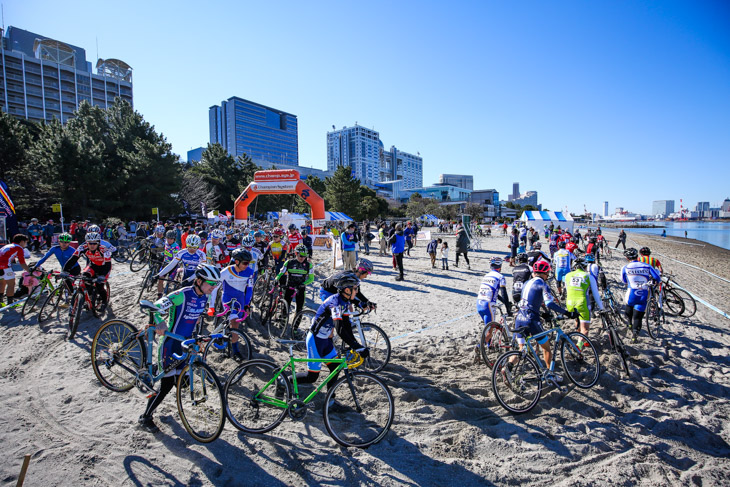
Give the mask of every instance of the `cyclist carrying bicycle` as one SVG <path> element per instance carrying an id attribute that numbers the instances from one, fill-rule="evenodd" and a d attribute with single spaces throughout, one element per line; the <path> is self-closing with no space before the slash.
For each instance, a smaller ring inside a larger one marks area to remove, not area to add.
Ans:
<path id="1" fill-rule="evenodd" d="M 512 269 L 512 292 L 513 302 L 518 304 L 521 299 L 522 291 L 525 282 L 527 282 L 532 276 L 532 270 L 528 264 L 529 254 L 522 253 L 516 256 L 516 261 L 517 265 Z"/>
<path id="2" fill-rule="evenodd" d="M 648 288 L 653 280 L 658 282 L 661 278 L 658 272 L 649 264 L 638 261 L 638 251 L 634 248 L 629 248 L 623 253 L 629 262 L 622 269 L 621 273 L 623 282 L 628 285 L 627 291 L 625 296 L 626 312 L 633 334 L 632 343 L 636 343 L 640 332 L 642 322 L 648 302 Z"/>
<path id="3" fill-rule="evenodd" d="M 493 310 L 492 308 L 498 299 L 505 304 L 508 316 L 512 315 L 511 310 L 512 306 L 508 298 L 506 291 L 506 281 L 504 277 L 501 273 L 502 259 L 498 257 L 495 257 L 490 260 L 490 265 L 491 271 L 486 274 L 482 279 L 477 299 L 477 311 L 482 318 L 485 325 L 494 320 Z"/>
<path id="4" fill-rule="evenodd" d="M 96 232 L 91 232 L 86 234 L 85 239 L 85 243 L 80 245 L 63 267 L 64 272 L 70 272 L 77 264 L 79 259 L 82 255 L 86 257 L 88 266 L 81 272 L 85 277 L 92 278 L 103 278 L 102 281 L 106 281 L 112 268 L 111 259 L 112 250 L 101 244 L 101 235 Z M 107 294 L 104 282 L 96 282 L 95 285 L 97 294 L 101 299 L 103 307 L 108 303 L 109 297 Z"/>
<path id="5" fill-rule="evenodd" d="M 659 272 L 660 275 L 663 274 L 663 269 L 661 264 L 659 260 L 651 256 L 651 250 L 647 247 L 642 247 L 639 251 L 639 262 L 645 263 L 650 265 Z"/>
<path id="6" fill-rule="evenodd" d="M 17 234 L 12 238 L 12 243 L 5 245 L 0 248 L 0 307 L 2 304 L 2 299 L 7 287 L 7 300 L 6 304 L 10 306 L 14 301 L 15 273 L 12 268 L 12 264 L 13 260 L 17 259 L 21 266 L 28 272 L 32 274 L 30 267 L 25 263 L 25 250 L 29 240 L 28 236 L 21 234 Z"/>
<path id="7" fill-rule="evenodd" d="M 577 311 L 579 315 L 578 320 L 579 330 L 583 335 L 588 336 L 590 325 L 591 295 L 599 310 L 603 311 L 604 308 L 597 285 L 597 281 L 591 273 L 587 272 L 587 262 L 582 258 L 577 258 L 575 262 L 576 269 L 572 271 L 565 276 L 565 283 L 567 291 L 566 304 L 565 306 L 567 310 Z M 577 345 L 581 350 L 583 346 L 582 340 Z"/>
<path id="8" fill-rule="evenodd" d="M 572 263 L 575 258 L 566 248 L 567 244 L 565 240 L 559 240 L 558 243 L 559 250 L 553 254 L 552 264 L 555 269 L 555 276 L 558 292 L 562 294 L 563 288 L 565 281 L 565 276 L 571 271 Z"/>
<path id="9" fill-rule="evenodd" d="M 279 282 L 285 287 L 284 298 L 290 308 L 293 295 L 296 291 L 296 299 L 297 311 L 301 311 L 304 305 L 306 294 L 306 286 L 314 281 L 313 266 L 308 258 L 308 251 L 304 245 L 300 244 L 295 247 L 295 257 L 286 261 L 283 265 L 280 272 L 274 279 Z M 282 282 L 283 277 L 287 278 Z"/>
<path id="10" fill-rule="evenodd" d="M 156 329 L 157 334 L 162 336 L 166 331 L 188 339 L 192 337 L 199 317 L 207 310 L 208 296 L 219 284 L 221 280 L 221 275 L 219 270 L 213 266 L 203 263 L 198 266 L 195 271 L 195 279 L 192 285 L 173 292 L 154 303 L 160 311 L 155 315 Z M 152 395 L 149 399 L 144 412 L 138 419 L 138 425 L 149 432 L 159 431 L 152 418 L 153 412 L 172 389 L 185 363 L 181 363 L 179 367 L 169 372 L 161 379 L 159 393 Z M 163 369 L 171 365 L 175 360 L 173 354 L 182 355 L 182 342 L 173 338 L 162 337 L 158 343 L 158 368 Z"/>

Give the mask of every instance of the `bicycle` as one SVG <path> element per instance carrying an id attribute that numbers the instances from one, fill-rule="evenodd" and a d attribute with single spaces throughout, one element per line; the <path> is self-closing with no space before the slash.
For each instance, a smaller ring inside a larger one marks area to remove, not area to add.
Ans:
<path id="1" fill-rule="evenodd" d="M 67 327 L 66 340 L 73 340 L 80 321 L 81 312 L 85 308 L 91 311 L 94 317 L 99 318 L 104 313 L 110 294 L 110 290 L 108 280 L 104 277 L 98 277 L 92 278 L 81 275 L 73 278 L 76 283 L 72 294 Z M 97 294 L 95 286 L 86 286 L 95 283 L 104 283 L 107 296 L 106 302 Z"/>
<path id="2" fill-rule="evenodd" d="M 50 318 L 52 314 L 56 312 L 62 303 L 68 304 L 72 295 L 72 291 L 65 281 L 70 275 L 64 271 L 53 275 L 54 281 L 65 280 L 60 285 L 56 284 L 53 290 L 45 299 L 39 311 L 38 318 L 38 323 L 41 324 Z"/>
<path id="3" fill-rule="evenodd" d="M 608 311 L 598 311 L 598 314 L 601 320 L 602 326 L 602 330 L 607 332 L 609 344 L 612 350 L 618 355 L 622 368 L 626 374 L 627 378 L 631 378 L 630 370 L 627 362 L 629 355 L 612 318 L 612 312 Z"/>
<path id="4" fill-rule="evenodd" d="M 112 253 L 112 257 L 116 262 L 121 263 L 126 262 L 127 258 L 128 260 L 132 254 L 131 248 L 136 244 L 132 243 L 122 244 L 120 240 L 120 245 L 116 247 L 116 250 Z"/>
<path id="5" fill-rule="evenodd" d="M 271 281 L 275 275 L 271 266 L 267 266 L 262 274 L 259 275 L 254 285 L 252 303 L 256 308 L 261 309 L 264 299 L 267 295 L 267 291 L 271 288 Z"/>
<path id="6" fill-rule="evenodd" d="M 269 339 L 283 336 L 288 323 L 289 311 L 289 307 L 283 296 L 284 292 L 279 282 L 275 281 L 272 287 L 268 293 L 268 298 L 263 305 L 260 316 L 260 322 L 262 326 L 267 327 Z"/>
<path id="7" fill-rule="evenodd" d="M 369 357 L 365 359 L 364 366 L 369 372 L 376 373 L 380 372 L 388 364 L 391 354 L 391 344 L 387 335 L 383 329 L 372 323 L 361 323 L 361 317 L 366 316 L 373 310 L 358 307 L 359 311 L 349 315 L 352 326 L 353 335 L 358 338 L 363 347 L 367 347 L 370 352 Z M 335 335 L 334 340 L 338 349 L 342 347 L 340 335 Z M 293 333 L 291 338 L 295 339 Z"/>
<path id="8" fill-rule="evenodd" d="M 383 439 L 389 431 L 394 418 L 394 400 L 386 383 L 377 376 L 369 372 L 353 370 L 363 361 L 357 352 L 348 352 L 346 356 L 326 359 L 294 358 L 293 351 L 294 340 L 276 340 L 289 348 L 289 360 L 280 368 L 274 363 L 263 359 L 251 360 L 240 365 L 229 377 L 225 385 L 226 412 L 231 423 L 241 431 L 251 434 L 261 434 L 272 430 L 282 422 L 287 414 L 294 421 L 304 420 L 308 411 L 308 405 L 313 399 L 339 372 L 344 371 L 344 377 L 339 378 L 326 392 L 323 409 L 324 424 L 328 434 L 341 446 L 365 448 Z M 305 398 L 301 399 L 296 377 L 295 363 L 317 363 L 337 364 L 336 368 Z M 290 371 L 291 378 L 286 375 L 284 371 Z M 333 401 L 336 395 L 338 403 Z"/>
<path id="9" fill-rule="evenodd" d="M 662 277 L 663 285 L 667 297 L 672 292 L 682 300 L 684 307 L 683 311 L 679 313 L 680 316 L 691 317 L 696 313 L 696 301 L 687 291 L 677 285 L 672 274 L 665 273 Z M 666 301 L 670 308 L 672 304 L 673 304 Z"/>
<path id="10" fill-rule="evenodd" d="M 502 407 L 513 414 L 520 414 L 528 412 L 536 406 L 541 396 L 543 384 L 555 385 L 562 393 L 563 389 L 554 371 L 556 357 L 559 348 L 561 362 L 566 375 L 577 387 L 585 389 L 593 387 L 598 381 L 600 374 L 599 358 L 595 348 L 587 337 L 578 332 L 565 333 L 558 325 L 545 331 L 526 338 L 525 344 L 520 351 L 508 351 L 499 358 L 492 369 L 492 386 L 495 396 Z M 532 343 L 555 334 L 551 363 L 547 366 L 543 364 Z M 510 327 L 509 332 L 524 333 L 525 327 L 514 329 Z M 584 342 L 580 349 L 576 344 L 580 339 Z"/>
<path id="11" fill-rule="evenodd" d="M 506 325 L 503 305 L 497 302 L 492 308 L 494 316 L 492 321 L 484 325 L 480 337 L 478 346 L 481 357 L 487 367 L 491 369 L 498 358 L 500 356 L 507 351 L 516 349 L 516 340 L 513 334 L 508 334 Z"/>
<path id="12" fill-rule="evenodd" d="M 223 391 L 219 379 L 199 354 L 201 343 L 221 339 L 224 335 L 195 336 L 190 339 L 165 331 L 164 336 L 181 342 L 184 354 L 173 354 L 174 362 L 158 371 L 154 352 L 156 328 L 154 314 L 159 311 L 152 302 L 144 300 L 140 304 L 141 310 L 149 315 L 149 320 L 144 329 L 139 330 L 133 325 L 123 320 L 109 320 L 100 327 L 93 340 L 91 348 L 91 360 L 94 373 L 103 386 L 114 392 L 126 392 L 135 387 L 145 396 L 157 393 L 159 389 L 158 383 L 168 373 L 185 363 L 177 381 L 176 397 L 178 412 L 186 430 L 197 442 L 206 443 L 214 441 L 221 433 L 225 424 L 225 415 Z M 192 425 L 194 420 L 201 420 L 202 425 Z"/>
<path id="13" fill-rule="evenodd" d="M 609 310 L 614 316 L 617 322 L 620 322 L 627 326 L 631 325 L 630 324 L 625 314 L 621 312 L 621 306 L 616 300 L 612 292 L 611 288 L 607 285 L 603 292 L 602 301 L 605 308 Z"/>
<path id="14" fill-rule="evenodd" d="M 223 304 L 223 312 L 215 315 L 214 329 L 210 335 L 222 335 L 219 339 L 209 341 L 206 345 L 202 355 L 204 361 L 213 368 L 222 372 L 222 376 L 226 377 L 230 375 L 230 371 L 240 363 L 252 359 L 253 355 L 252 340 L 241 328 L 231 328 L 230 313 L 235 310 L 241 311 L 241 306 L 235 298 L 230 305 Z M 249 312 L 243 311 L 243 317 L 239 321 L 239 325 L 245 322 Z M 239 356 L 234 355 L 233 343 L 238 343 Z"/>
<path id="15" fill-rule="evenodd" d="M 40 282 L 30 290 L 21 310 L 21 315 L 23 319 L 33 311 L 42 298 L 47 299 L 48 296 L 43 297 L 46 292 L 50 296 L 55 290 L 55 286 L 50 277 L 59 273 L 54 271 L 46 271 L 40 268 L 36 269 L 41 272 L 41 276 L 36 277 Z"/>
<path id="16" fill-rule="evenodd" d="M 656 284 L 657 283 L 647 286 L 647 288 L 649 295 L 645 315 L 647 332 L 653 340 L 658 340 L 661 338 L 662 326 L 666 321 L 665 313 L 661 304 L 662 300 L 661 293 L 661 288 L 658 292 L 655 288 Z M 657 297 L 657 293 L 659 293 L 659 297 Z"/>
<path id="17" fill-rule="evenodd" d="M 140 241 L 138 249 L 133 253 L 131 258 L 130 265 L 130 271 L 137 272 L 141 270 L 149 264 L 151 258 L 152 252 L 151 246 L 149 242 L 145 239 Z"/>

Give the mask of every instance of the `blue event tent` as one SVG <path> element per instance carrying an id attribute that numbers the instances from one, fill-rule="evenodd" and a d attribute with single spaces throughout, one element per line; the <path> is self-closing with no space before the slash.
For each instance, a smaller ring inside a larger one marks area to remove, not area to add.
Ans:
<path id="1" fill-rule="evenodd" d="M 520 222 L 525 224 L 529 227 L 531 227 L 540 232 L 542 232 L 546 224 L 548 226 L 552 223 L 556 229 L 559 225 L 563 230 L 567 229 L 572 233 L 574 225 L 574 221 L 570 214 L 562 212 L 546 211 L 524 211 L 520 218 Z"/>

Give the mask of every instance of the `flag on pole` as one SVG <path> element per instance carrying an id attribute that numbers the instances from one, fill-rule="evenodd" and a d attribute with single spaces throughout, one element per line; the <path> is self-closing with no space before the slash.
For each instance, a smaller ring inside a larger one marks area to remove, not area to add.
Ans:
<path id="1" fill-rule="evenodd" d="M 230 211 L 225 211 L 227 217 L 230 218 L 232 216 Z"/>
<path id="2" fill-rule="evenodd" d="M 0 216 L 5 216 L 6 220 L 6 225 L 7 235 L 10 237 L 18 233 L 18 227 L 15 207 L 13 203 L 7 186 L 4 181 L 0 181 Z"/>

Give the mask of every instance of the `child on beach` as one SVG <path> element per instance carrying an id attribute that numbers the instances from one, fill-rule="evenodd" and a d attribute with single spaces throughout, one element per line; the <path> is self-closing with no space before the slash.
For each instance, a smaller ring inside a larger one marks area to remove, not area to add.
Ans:
<path id="1" fill-rule="evenodd" d="M 438 245 L 442 243 L 442 238 L 437 238 L 439 239 L 434 239 L 428 244 L 427 249 L 427 253 L 429 254 L 432 266 L 432 268 L 435 268 L 436 256 L 438 248 Z"/>
<path id="2" fill-rule="evenodd" d="M 439 254 L 441 259 L 442 265 L 442 270 L 449 270 L 448 263 L 448 255 L 449 251 L 447 242 L 442 242 L 442 246 L 439 250 Z"/>

